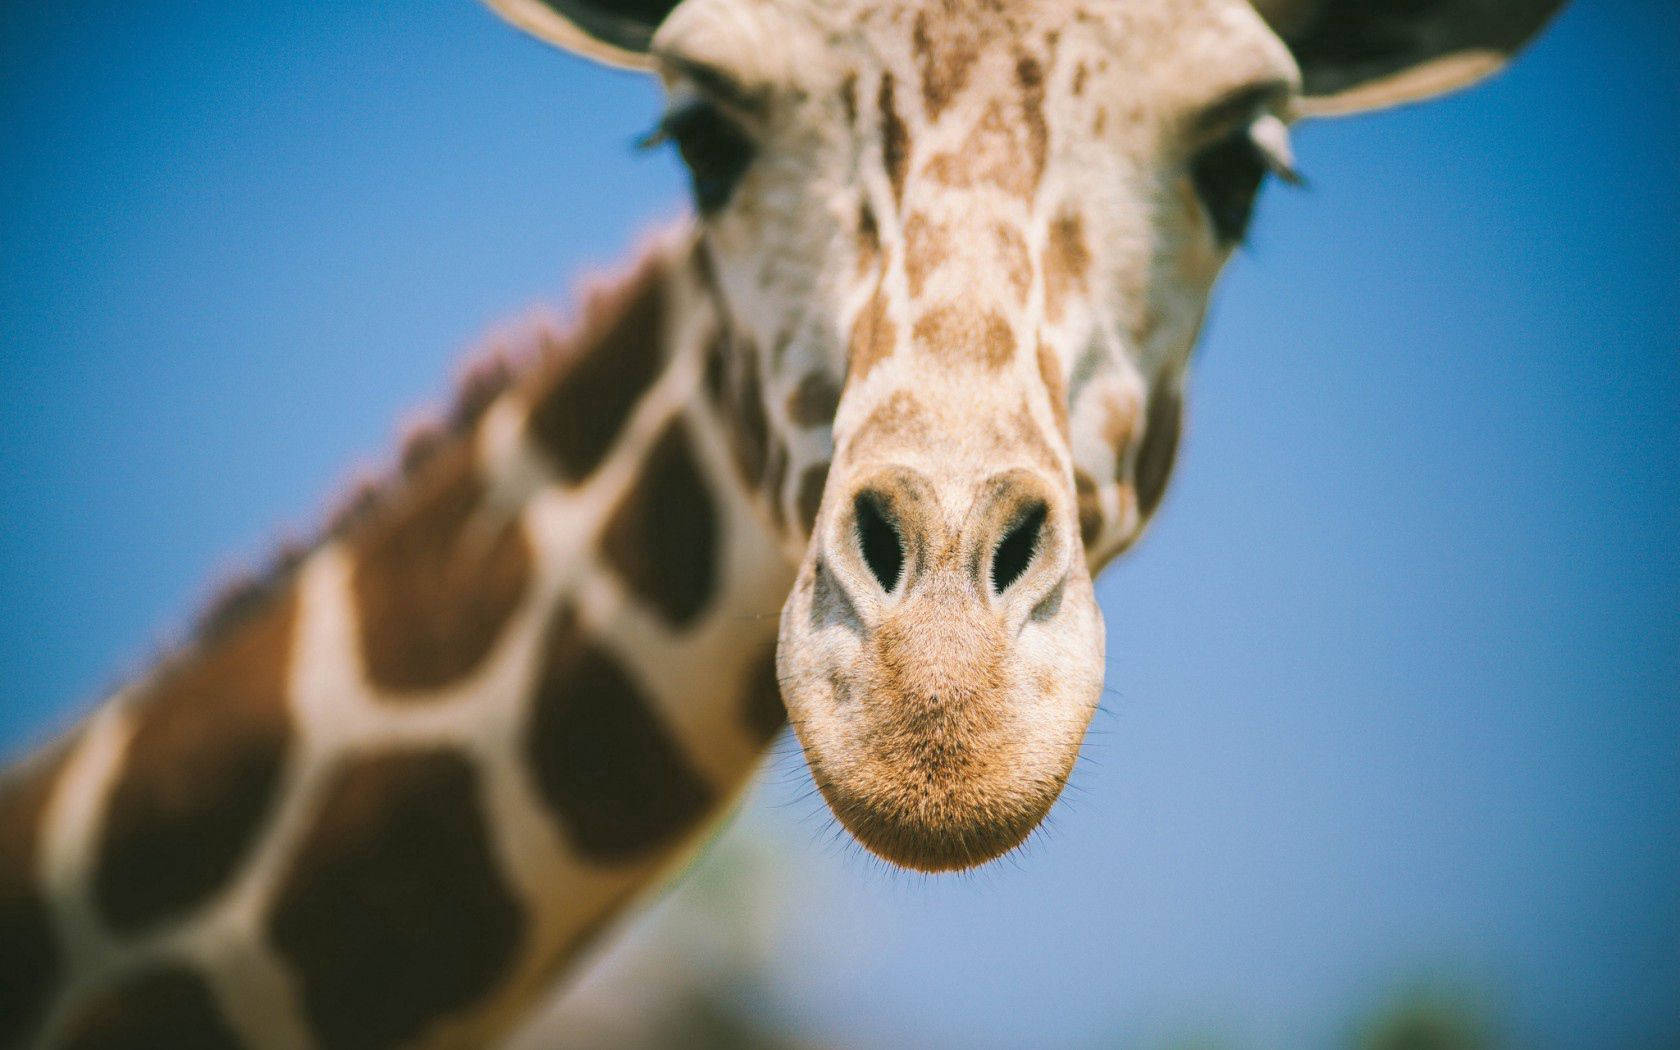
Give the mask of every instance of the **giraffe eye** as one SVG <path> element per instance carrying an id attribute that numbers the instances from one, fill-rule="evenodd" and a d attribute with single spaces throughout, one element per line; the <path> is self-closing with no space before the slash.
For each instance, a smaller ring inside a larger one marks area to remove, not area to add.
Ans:
<path id="1" fill-rule="evenodd" d="M 1246 129 L 1241 129 L 1203 149 L 1192 162 L 1191 175 L 1197 194 L 1207 211 L 1219 241 L 1225 245 L 1241 241 L 1247 230 L 1256 198 L 1270 164 Z"/>
<path id="2" fill-rule="evenodd" d="M 702 215 L 710 215 L 725 206 L 751 161 L 755 152 L 753 142 L 737 123 L 708 101 L 698 99 L 686 102 L 669 112 L 646 142 L 651 145 L 668 139 L 673 141 L 689 171 L 697 208 Z"/>

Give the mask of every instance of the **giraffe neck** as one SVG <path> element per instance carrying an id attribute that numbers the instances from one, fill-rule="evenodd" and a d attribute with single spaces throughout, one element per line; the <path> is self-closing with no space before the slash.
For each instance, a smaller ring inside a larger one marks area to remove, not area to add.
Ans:
<path id="1" fill-rule="evenodd" d="M 372 499 L 268 585 L 237 602 L 184 651 L 108 702 L 54 751 L 14 773 L 0 792 L 0 1045 L 172 1045 L 187 1031 L 216 1046 L 343 1047 L 482 1044 L 511 1025 L 590 935 L 672 865 L 738 791 L 782 719 L 772 663 L 776 616 L 793 574 L 738 466 L 738 434 L 699 391 L 719 323 L 687 235 L 650 252 L 631 279 L 601 297 L 569 347 L 545 355 L 451 435 L 421 441 L 401 481 Z"/>

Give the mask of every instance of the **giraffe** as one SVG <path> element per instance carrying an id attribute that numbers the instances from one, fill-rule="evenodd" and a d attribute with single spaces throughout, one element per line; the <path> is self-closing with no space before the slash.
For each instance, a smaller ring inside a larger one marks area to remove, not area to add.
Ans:
<path id="1" fill-rule="evenodd" d="M 481 1047 L 504 1035 L 611 918 L 677 871 L 736 797 L 786 718 L 833 813 L 863 846 L 896 865 L 932 872 L 973 868 L 1020 845 L 1059 796 L 1102 687 L 1104 633 L 1091 577 L 1135 540 L 1161 502 L 1178 448 L 1188 361 L 1215 277 L 1243 235 L 1267 174 L 1293 181 L 1292 122 L 1414 101 L 1469 84 L 1496 70 L 1551 17 L 1557 1 L 1191 0 L 781 0 L 489 0 L 511 22 L 558 46 L 661 76 L 671 101 L 653 138 L 673 141 L 692 172 L 696 221 L 656 236 L 624 277 L 596 293 L 571 332 L 535 327 L 473 375 L 445 423 L 412 437 L 392 478 L 354 497 L 315 542 L 219 602 L 189 641 L 5 777 L 0 804 L 0 1046 Z"/>

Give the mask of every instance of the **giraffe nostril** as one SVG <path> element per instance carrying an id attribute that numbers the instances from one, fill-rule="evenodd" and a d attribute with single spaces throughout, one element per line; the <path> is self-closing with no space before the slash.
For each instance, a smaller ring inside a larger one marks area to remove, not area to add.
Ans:
<path id="1" fill-rule="evenodd" d="M 890 592 L 895 589 L 902 573 L 904 554 L 902 541 L 897 530 L 884 512 L 883 499 L 879 494 L 865 491 L 857 496 L 854 504 L 858 545 L 870 570 L 884 591 Z"/>
<path id="2" fill-rule="evenodd" d="M 1037 551 L 1040 532 L 1047 515 L 1047 506 L 1042 502 L 1034 502 L 1023 511 L 1005 533 L 994 551 L 991 568 L 991 581 L 994 593 L 1000 595 L 1026 571 Z"/>

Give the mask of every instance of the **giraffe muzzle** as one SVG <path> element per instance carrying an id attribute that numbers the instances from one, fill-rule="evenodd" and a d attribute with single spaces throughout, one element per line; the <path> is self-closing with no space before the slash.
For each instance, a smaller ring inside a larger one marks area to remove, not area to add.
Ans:
<path id="1" fill-rule="evenodd" d="M 838 818 L 869 850 L 899 865 L 930 871 L 970 868 L 1019 845 L 1047 813 L 1067 779 L 1101 688 L 1102 628 L 1078 538 L 1071 496 L 1056 479 L 1025 468 L 1004 469 L 969 482 L 935 478 L 906 465 L 875 468 L 829 492 L 836 504 L 820 523 L 797 586 L 783 613 L 779 668 L 785 702 L 819 787 Z"/>

